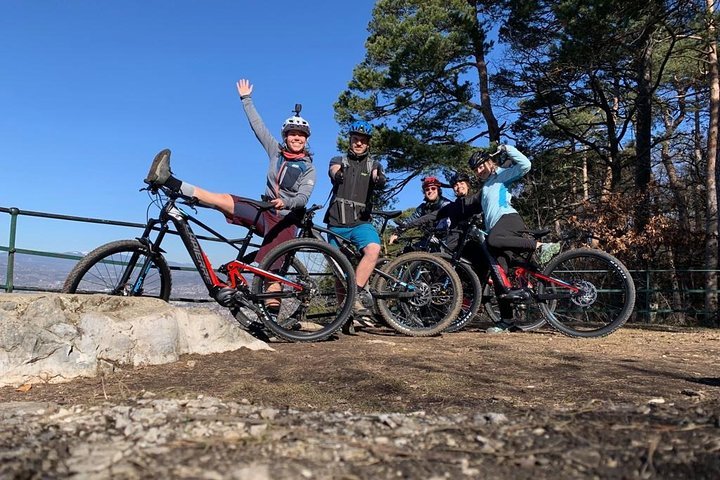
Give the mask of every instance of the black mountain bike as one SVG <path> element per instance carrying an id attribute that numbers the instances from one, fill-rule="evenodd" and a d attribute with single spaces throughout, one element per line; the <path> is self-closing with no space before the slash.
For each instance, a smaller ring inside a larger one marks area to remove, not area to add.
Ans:
<path id="1" fill-rule="evenodd" d="M 159 217 L 148 219 L 143 235 L 133 240 L 120 240 L 100 246 L 81 259 L 68 276 L 63 287 L 65 293 L 94 293 L 124 296 L 147 296 L 169 301 L 171 290 L 171 272 L 160 245 L 173 224 L 211 296 L 221 305 L 228 308 L 242 325 L 257 334 L 264 334 L 268 331 L 284 340 L 300 342 L 325 340 L 344 325 L 351 313 L 355 295 L 355 280 L 354 269 L 346 257 L 323 241 L 307 238 L 294 239 L 283 243 L 270 251 L 258 267 L 251 265 L 255 252 L 246 253 L 256 229 L 251 226 L 239 246 L 181 209 L 179 195 L 163 187 L 152 186 L 147 188 L 154 204 L 160 208 Z M 189 224 L 195 224 L 238 251 L 236 259 L 214 270 Z M 268 203 L 245 199 L 258 207 L 255 225 L 263 212 L 274 207 Z M 256 315 L 265 330 L 258 329 L 259 323 L 249 318 L 242 309 L 247 309 Z M 337 288 L 344 288 L 347 293 L 341 296 L 336 295 Z M 269 282 L 279 291 L 267 291 Z"/>
<path id="2" fill-rule="evenodd" d="M 597 337 L 606 336 L 622 326 L 631 315 L 635 300 L 635 285 L 627 269 L 620 261 L 611 255 L 598 249 L 578 248 L 568 250 L 556 256 L 543 268 L 533 261 L 534 251 L 529 251 L 520 259 L 511 261 L 509 272 L 505 272 L 488 250 L 485 240 L 486 233 L 478 227 L 483 223 L 480 215 L 459 224 L 459 235 L 457 248 L 451 249 L 440 235 L 427 224 L 419 227 L 424 231 L 423 241 L 413 245 L 447 257 L 461 275 L 465 296 L 462 314 L 449 326 L 447 331 L 455 331 L 464 327 L 482 306 L 489 317 L 497 323 L 501 320 L 494 283 L 499 282 L 505 289 L 519 292 L 519 298 L 513 299 L 514 324 L 523 330 L 534 330 L 547 323 L 562 333 L 574 337 Z M 486 278 L 479 278 L 472 268 L 468 269 L 469 262 L 459 254 L 471 239 L 476 242 L 484 259 L 490 267 Z M 533 239 L 541 240 L 550 230 L 527 231 Z M 470 299 L 468 292 L 477 290 L 480 283 L 482 294 Z"/>
<path id="3" fill-rule="evenodd" d="M 393 259 L 380 258 L 369 283 L 370 287 L 369 292 L 375 304 L 366 306 L 375 308 L 389 326 L 398 332 L 411 336 L 430 336 L 439 334 L 456 318 L 462 307 L 462 285 L 460 279 L 452 266 L 440 257 L 424 252 L 412 252 Z M 333 233 L 326 228 L 314 224 L 314 215 L 321 205 L 314 205 L 306 211 L 300 227 L 299 236 L 324 241 L 322 234 L 335 236 L 343 254 L 354 261 L 361 259 L 363 254 L 356 250 L 349 239 Z M 389 220 L 400 215 L 402 211 L 376 212 L 372 214 L 383 219 L 380 235 L 384 231 Z"/>

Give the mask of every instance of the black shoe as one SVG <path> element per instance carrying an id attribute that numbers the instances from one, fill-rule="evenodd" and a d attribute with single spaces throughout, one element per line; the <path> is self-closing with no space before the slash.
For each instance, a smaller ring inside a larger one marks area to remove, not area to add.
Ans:
<path id="1" fill-rule="evenodd" d="M 164 149 L 156 155 L 152 163 L 146 178 L 144 181 L 149 185 L 161 186 L 165 184 L 165 183 L 172 173 L 170 169 L 170 155 L 171 153 L 169 149 Z"/>
<path id="2" fill-rule="evenodd" d="M 348 320 L 342 327 L 341 329 L 342 333 L 346 334 L 347 335 L 355 335 L 356 331 L 354 326 L 352 317 L 348 319 Z"/>

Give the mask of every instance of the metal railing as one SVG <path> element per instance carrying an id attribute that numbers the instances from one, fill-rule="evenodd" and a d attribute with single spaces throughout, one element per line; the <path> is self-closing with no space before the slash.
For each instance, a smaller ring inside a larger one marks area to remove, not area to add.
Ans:
<path id="1" fill-rule="evenodd" d="M 0 207 L 0 213 L 6 213 L 10 215 L 10 224 L 8 246 L 0 245 L 0 252 L 7 252 L 7 263 L 5 284 L 0 284 L 0 288 L 9 294 L 15 291 L 44 291 L 59 292 L 61 289 L 43 288 L 31 285 L 15 285 L 14 279 L 15 273 L 15 262 L 17 254 L 73 260 L 77 261 L 84 257 L 77 255 L 38 250 L 17 248 L 16 244 L 17 234 L 17 221 L 19 216 L 24 216 L 66 221 L 135 228 L 144 230 L 147 224 L 123 221 L 66 215 L 26 210 L 22 210 L 16 207 Z M 197 271 L 195 267 L 170 266 L 170 270 L 183 271 Z M 220 239 L 201 235 L 195 235 L 200 240 L 222 243 Z M 172 300 L 193 301 L 198 301 L 197 299 L 185 298 L 175 298 Z M 230 239 L 230 243 L 240 243 L 244 239 Z M 174 231 L 169 229 L 168 234 L 179 235 Z M 251 243 L 251 247 L 259 247 L 259 244 Z M 158 226 L 153 230 L 159 230 Z"/>

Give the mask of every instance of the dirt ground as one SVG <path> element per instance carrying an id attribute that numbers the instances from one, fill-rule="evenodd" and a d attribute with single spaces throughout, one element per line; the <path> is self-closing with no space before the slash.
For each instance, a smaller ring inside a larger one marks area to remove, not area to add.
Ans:
<path id="1" fill-rule="evenodd" d="M 173 364 L 117 371 L 99 378 L 81 379 L 62 384 L 36 385 L 25 393 L 11 388 L 0 389 L 0 401 L 49 401 L 64 405 L 122 402 L 150 392 L 161 398 L 196 397 L 201 394 L 227 400 L 302 410 L 363 413 L 423 411 L 431 415 L 470 414 L 494 411 L 543 426 L 531 431 L 548 437 L 539 450 L 556 449 L 559 456 L 579 445 L 593 444 L 602 456 L 614 452 L 630 460 L 625 470 L 612 470 L 624 478 L 720 478 L 720 330 L 654 329 L 627 326 L 606 338 L 578 341 L 544 329 L 538 332 L 489 335 L 478 329 L 428 338 L 403 337 L 383 328 L 364 328 L 353 336 L 342 335 L 330 341 L 312 344 L 273 343 L 274 352 L 242 350 L 205 356 L 190 356 Z M 602 469 L 589 471 L 588 476 L 604 476 Z"/>

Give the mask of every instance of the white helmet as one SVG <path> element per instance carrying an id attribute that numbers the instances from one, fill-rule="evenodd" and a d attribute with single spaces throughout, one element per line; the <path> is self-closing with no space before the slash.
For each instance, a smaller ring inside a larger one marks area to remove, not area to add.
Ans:
<path id="1" fill-rule="evenodd" d="M 283 138 L 285 138 L 289 130 L 296 130 L 305 133 L 309 138 L 310 134 L 310 125 L 306 120 L 301 117 L 296 115 L 287 119 L 283 124 L 281 133 Z"/>

